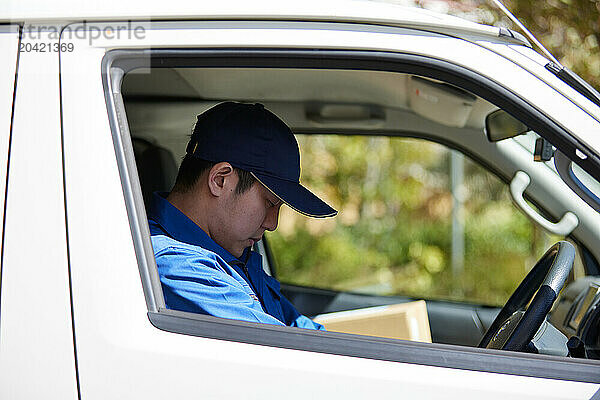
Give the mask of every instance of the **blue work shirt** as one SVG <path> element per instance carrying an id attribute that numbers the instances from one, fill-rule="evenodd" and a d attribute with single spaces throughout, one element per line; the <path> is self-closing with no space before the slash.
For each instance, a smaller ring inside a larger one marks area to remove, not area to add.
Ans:
<path id="1" fill-rule="evenodd" d="M 239 260 L 216 243 L 197 225 L 184 214 L 166 200 L 166 193 L 154 193 L 149 213 L 149 224 L 153 248 L 167 308 L 184 311 L 240 320 L 323 330 L 323 326 L 300 314 L 290 302 L 281 294 L 279 281 L 263 272 L 261 255 L 247 248 Z"/>

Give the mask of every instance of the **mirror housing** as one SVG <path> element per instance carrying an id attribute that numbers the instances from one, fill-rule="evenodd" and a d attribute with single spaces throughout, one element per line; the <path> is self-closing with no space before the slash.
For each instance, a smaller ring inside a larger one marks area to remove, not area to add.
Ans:
<path id="1" fill-rule="evenodd" d="M 486 116 L 485 123 L 486 136 L 490 142 L 495 142 L 524 134 L 529 131 L 528 127 L 502 109 L 495 110 Z"/>

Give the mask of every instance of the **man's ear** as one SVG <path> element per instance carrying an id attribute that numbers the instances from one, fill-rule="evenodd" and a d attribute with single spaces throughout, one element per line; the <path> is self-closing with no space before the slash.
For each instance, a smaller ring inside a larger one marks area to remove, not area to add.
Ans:
<path id="1" fill-rule="evenodd" d="M 234 169 L 232 165 L 227 162 L 221 162 L 216 164 L 209 170 L 207 180 L 208 178 L 208 187 L 212 195 L 218 197 L 233 190 L 234 186 Z"/>

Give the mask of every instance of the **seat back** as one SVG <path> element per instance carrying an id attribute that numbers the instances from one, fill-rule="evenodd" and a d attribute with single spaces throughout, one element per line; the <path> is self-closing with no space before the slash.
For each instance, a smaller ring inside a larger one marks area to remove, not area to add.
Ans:
<path id="1" fill-rule="evenodd" d="M 152 196 L 152 193 L 156 191 L 170 191 L 175 181 L 178 169 L 174 157 L 170 151 L 151 142 L 145 139 L 133 137 L 132 142 L 138 171 L 139 179 L 146 208 L 148 209 Z"/>

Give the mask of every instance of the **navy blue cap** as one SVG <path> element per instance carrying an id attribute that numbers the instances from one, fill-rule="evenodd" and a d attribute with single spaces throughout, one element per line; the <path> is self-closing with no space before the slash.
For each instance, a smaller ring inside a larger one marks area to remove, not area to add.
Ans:
<path id="1" fill-rule="evenodd" d="M 228 162 L 234 167 L 248 171 L 263 185 L 291 208 L 305 215 L 313 217 L 328 217 L 336 215 L 336 211 L 300 184 L 300 156 L 297 141 L 287 125 L 261 104 L 248 104 L 232 102 L 223 102 L 199 115 L 193 133 L 186 149 L 187 154 L 212 162 Z"/>

